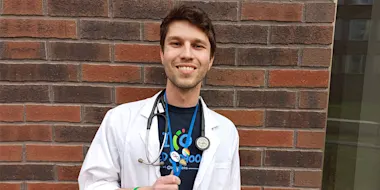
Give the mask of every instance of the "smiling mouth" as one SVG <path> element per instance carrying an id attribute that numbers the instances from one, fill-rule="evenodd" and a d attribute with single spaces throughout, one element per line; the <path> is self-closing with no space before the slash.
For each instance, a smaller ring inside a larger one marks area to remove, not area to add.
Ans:
<path id="1" fill-rule="evenodd" d="M 176 68 L 180 69 L 178 70 L 192 71 L 196 69 L 197 68 L 185 66 L 176 66 Z"/>

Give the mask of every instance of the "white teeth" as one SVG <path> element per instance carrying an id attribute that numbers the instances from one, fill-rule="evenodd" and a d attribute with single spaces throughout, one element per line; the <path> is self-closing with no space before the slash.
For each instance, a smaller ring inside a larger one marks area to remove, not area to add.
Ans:
<path id="1" fill-rule="evenodd" d="M 194 70 L 196 68 L 190 67 L 179 67 L 179 69 L 184 70 Z"/>

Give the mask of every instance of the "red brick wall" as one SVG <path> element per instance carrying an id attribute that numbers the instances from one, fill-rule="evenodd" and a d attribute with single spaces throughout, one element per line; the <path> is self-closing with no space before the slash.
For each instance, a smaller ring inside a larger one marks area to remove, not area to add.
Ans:
<path id="1" fill-rule="evenodd" d="M 77 189 L 76 179 L 82 162 L 89 145 L 106 111 L 119 104 L 147 97 L 164 87 L 165 79 L 159 56 L 158 34 L 160 20 L 174 3 L 170 1 L 141 0 L 0 0 L 0 100 L 0 189 L 58 189 Z M 246 2 L 229 0 L 206 3 L 193 1 L 186 3 L 199 5 L 207 11 L 215 22 L 218 46 L 215 65 L 205 79 L 202 94 L 209 106 L 231 119 L 238 127 L 241 139 L 242 182 L 246 190 L 319 189 L 321 182 L 332 43 L 335 12 L 335 3 L 329 0 L 261 1 Z"/>

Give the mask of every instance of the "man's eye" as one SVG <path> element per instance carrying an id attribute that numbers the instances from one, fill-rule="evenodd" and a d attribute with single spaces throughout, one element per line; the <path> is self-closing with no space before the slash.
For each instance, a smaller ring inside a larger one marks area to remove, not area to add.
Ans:
<path id="1" fill-rule="evenodd" d="M 201 49 L 205 47 L 202 45 L 195 44 L 194 47 L 198 49 Z"/>
<path id="2" fill-rule="evenodd" d="M 173 46 L 180 46 L 180 43 L 178 42 L 171 42 L 170 44 Z"/>

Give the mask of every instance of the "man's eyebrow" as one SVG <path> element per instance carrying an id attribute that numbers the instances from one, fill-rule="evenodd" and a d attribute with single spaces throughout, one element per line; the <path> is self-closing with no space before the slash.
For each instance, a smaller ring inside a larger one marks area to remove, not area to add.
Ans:
<path id="1" fill-rule="evenodd" d="M 181 40 L 181 38 L 177 36 L 170 36 L 166 39 L 171 40 Z"/>
<path id="2" fill-rule="evenodd" d="M 167 39 L 168 41 L 173 40 L 181 40 L 183 39 L 178 36 L 169 36 Z M 198 38 L 195 39 L 191 42 L 195 43 L 198 43 L 207 44 L 207 42 Z"/>
<path id="3" fill-rule="evenodd" d="M 197 43 L 201 43 L 206 45 L 207 43 L 203 40 L 199 39 L 195 39 L 194 42 Z"/>

